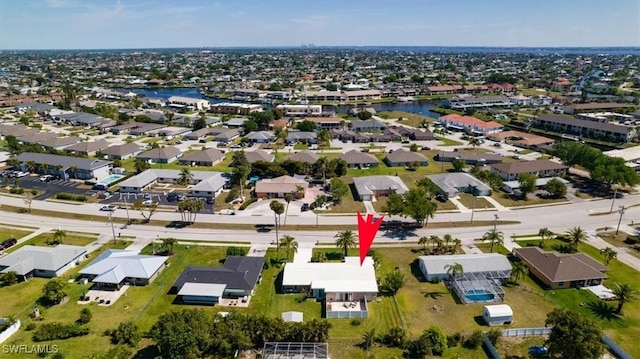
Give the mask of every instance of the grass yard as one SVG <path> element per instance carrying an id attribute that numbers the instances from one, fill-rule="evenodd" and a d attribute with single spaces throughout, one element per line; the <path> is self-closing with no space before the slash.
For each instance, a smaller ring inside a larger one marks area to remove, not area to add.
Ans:
<path id="1" fill-rule="evenodd" d="M 413 127 L 422 127 L 422 121 L 432 122 L 437 119 L 409 112 L 401 111 L 384 111 L 379 113 L 378 112 L 378 116 L 384 119 L 398 119 L 402 118 L 402 121 L 396 121 Z"/>
<path id="2" fill-rule="evenodd" d="M 627 250 L 626 252 L 640 258 L 640 244 L 629 244 L 624 241 L 629 237 L 637 239 L 636 240 L 640 239 L 638 236 L 632 236 L 625 232 L 621 231 L 616 236 L 614 231 L 610 231 L 606 232 L 598 232 L 598 236 L 605 240 L 608 243 L 620 248 L 626 248 Z"/>
<path id="3" fill-rule="evenodd" d="M 67 232 L 66 237 L 62 240 L 63 244 L 68 245 L 85 246 L 97 240 L 97 235 L 88 233 Z M 46 243 L 52 238 L 53 232 L 48 232 L 36 236 L 9 249 L 8 252 L 14 251 L 19 248 L 26 245 L 43 246 L 50 246 Z"/>
<path id="4" fill-rule="evenodd" d="M 309 148 L 308 144 L 301 142 L 296 142 L 296 144 L 294 146 L 294 150 L 305 150 Z"/>
<path id="5" fill-rule="evenodd" d="M 33 233 L 33 230 L 29 230 L 25 227 L 14 227 L 10 225 L 0 225 L 0 242 L 10 238 L 14 238 L 19 239 Z"/>
<path id="6" fill-rule="evenodd" d="M 437 139 L 442 142 L 442 146 L 458 146 L 463 145 L 463 143 L 455 140 L 450 139 L 445 137 L 441 137 L 441 138 Z"/>
<path id="7" fill-rule="evenodd" d="M 458 196 L 459 201 L 466 207 L 470 209 L 472 208 L 479 209 L 486 209 L 495 208 L 492 203 L 484 198 L 476 197 L 468 193 L 459 193 Z"/>
<path id="8" fill-rule="evenodd" d="M 564 203 L 568 202 L 566 198 L 553 199 L 541 198 L 533 195 L 529 195 L 527 199 L 516 198 L 507 193 L 500 191 L 492 191 L 491 197 L 502 205 L 508 207 L 532 206 L 533 205 L 556 204 Z"/>

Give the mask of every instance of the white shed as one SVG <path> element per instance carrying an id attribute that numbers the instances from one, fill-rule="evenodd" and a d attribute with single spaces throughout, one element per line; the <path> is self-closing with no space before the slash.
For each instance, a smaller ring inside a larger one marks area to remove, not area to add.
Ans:
<path id="1" fill-rule="evenodd" d="M 482 316 L 485 322 L 490 326 L 511 324 L 513 321 L 513 313 L 512 309 L 509 305 L 503 304 L 498 305 L 492 305 L 484 306 Z"/>

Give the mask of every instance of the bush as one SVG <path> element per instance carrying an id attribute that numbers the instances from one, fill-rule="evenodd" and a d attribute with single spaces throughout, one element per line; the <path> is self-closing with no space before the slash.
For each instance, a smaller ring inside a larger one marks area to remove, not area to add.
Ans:
<path id="1" fill-rule="evenodd" d="M 252 198 L 245 200 L 245 201 L 239 208 L 239 210 L 243 210 L 250 205 L 256 202 L 257 200 L 257 198 Z"/>
<path id="2" fill-rule="evenodd" d="M 406 331 L 401 327 L 393 327 L 386 333 L 381 337 L 381 343 L 389 347 L 399 347 L 399 348 L 403 347 L 406 341 Z"/>
<path id="3" fill-rule="evenodd" d="M 78 195 L 73 198 L 74 201 L 82 202 L 86 202 L 88 199 L 87 197 L 82 195 Z"/>
<path id="4" fill-rule="evenodd" d="M 92 314 L 90 310 L 87 308 L 83 308 L 80 313 L 80 316 L 77 322 L 80 324 L 85 324 L 89 323 L 92 318 Z"/>
<path id="5" fill-rule="evenodd" d="M 228 203 L 232 202 L 234 199 L 238 198 L 239 194 L 239 190 L 235 188 L 234 188 L 230 190 L 225 199 L 225 202 Z"/>
<path id="6" fill-rule="evenodd" d="M 37 342 L 44 341 L 65 339 L 73 337 L 82 336 L 89 334 L 89 329 L 80 325 L 76 324 L 65 325 L 60 323 L 46 323 L 41 325 L 37 329 L 33 334 L 33 341 Z"/>
<path id="7" fill-rule="evenodd" d="M 453 334 L 448 336 L 447 337 L 447 344 L 449 348 L 452 348 L 457 346 L 460 342 L 462 338 L 462 336 L 460 332 L 457 332 Z"/>
<path id="8" fill-rule="evenodd" d="M 490 341 L 494 346 L 497 345 L 497 344 L 499 340 L 502 336 L 502 331 L 498 329 L 493 329 L 487 332 L 487 336 Z"/>
<path id="9" fill-rule="evenodd" d="M 475 349 L 482 345 L 482 340 L 483 340 L 481 331 L 475 331 L 470 335 L 465 337 L 462 344 L 465 348 L 471 349 Z"/>
<path id="10" fill-rule="evenodd" d="M 25 330 L 26 331 L 30 331 L 34 330 L 36 326 L 35 323 L 30 323 L 26 325 Z"/>
<path id="11" fill-rule="evenodd" d="M 431 281 L 431 283 L 436 284 L 440 283 L 441 282 L 441 278 L 439 277 L 434 277 Z"/>
<path id="12" fill-rule="evenodd" d="M 141 338 L 141 336 L 137 325 L 130 321 L 120 323 L 116 329 L 112 330 L 108 330 L 104 333 L 111 337 L 112 344 L 127 344 L 132 347 L 136 347 Z"/>
<path id="13" fill-rule="evenodd" d="M 11 188 L 10 191 L 10 193 L 15 194 L 22 194 L 24 193 L 24 189 L 22 188 Z"/>
<path id="14" fill-rule="evenodd" d="M 628 235 L 626 239 L 625 238 L 624 243 L 631 245 L 634 245 L 638 243 L 639 241 L 638 237 L 630 235 Z"/>
<path id="15" fill-rule="evenodd" d="M 360 318 L 355 318 L 353 319 L 352 319 L 350 323 L 352 327 L 353 326 L 360 326 L 362 323 L 362 319 Z"/>
<path id="16" fill-rule="evenodd" d="M 233 246 L 226 248 L 226 255 L 229 256 L 245 256 L 247 252 L 247 249 L 245 248 Z"/>
<path id="17" fill-rule="evenodd" d="M 56 194 L 55 198 L 61 200 L 72 200 L 74 196 L 68 193 L 59 193 L 57 194 Z"/>

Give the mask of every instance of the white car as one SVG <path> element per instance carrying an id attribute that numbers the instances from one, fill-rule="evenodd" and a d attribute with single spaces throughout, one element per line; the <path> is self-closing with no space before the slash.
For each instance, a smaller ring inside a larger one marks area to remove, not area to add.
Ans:
<path id="1" fill-rule="evenodd" d="M 142 202 L 143 205 L 149 207 L 153 205 L 153 203 L 155 203 L 154 201 L 150 200 L 146 200 Z"/>
<path id="2" fill-rule="evenodd" d="M 112 212 L 116 210 L 118 208 L 114 205 L 105 205 L 100 208 L 100 211 L 105 211 Z"/>

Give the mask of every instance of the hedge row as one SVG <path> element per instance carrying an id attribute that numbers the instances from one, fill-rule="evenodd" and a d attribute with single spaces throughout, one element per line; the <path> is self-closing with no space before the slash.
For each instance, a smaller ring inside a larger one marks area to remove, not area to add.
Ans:
<path id="1" fill-rule="evenodd" d="M 86 196 L 82 195 L 75 195 L 67 193 L 60 193 L 56 194 L 55 198 L 61 200 L 71 200 L 81 202 L 85 202 L 89 199 Z"/>
<path id="2" fill-rule="evenodd" d="M 33 339 L 35 342 L 64 339 L 74 337 L 87 335 L 89 333 L 89 329 L 80 325 L 76 324 L 71 324 L 67 325 L 59 323 L 46 323 L 41 325 L 37 328 L 33 334 Z"/>

